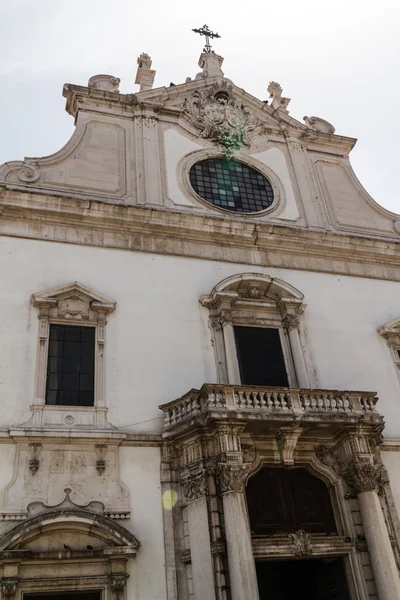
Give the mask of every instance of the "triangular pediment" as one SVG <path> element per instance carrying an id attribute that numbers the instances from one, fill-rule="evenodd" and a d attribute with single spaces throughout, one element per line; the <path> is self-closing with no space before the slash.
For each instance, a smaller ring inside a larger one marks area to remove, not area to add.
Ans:
<path id="1" fill-rule="evenodd" d="M 73 282 L 68 284 L 49 289 L 32 295 L 33 304 L 38 307 L 42 307 L 46 306 L 51 307 L 58 306 L 69 313 L 73 314 L 78 313 L 83 317 L 87 315 L 90 309 L 105 312 L 111 312 L 115 310 L 116 305 L 115 301 L 77 282 Z"/>

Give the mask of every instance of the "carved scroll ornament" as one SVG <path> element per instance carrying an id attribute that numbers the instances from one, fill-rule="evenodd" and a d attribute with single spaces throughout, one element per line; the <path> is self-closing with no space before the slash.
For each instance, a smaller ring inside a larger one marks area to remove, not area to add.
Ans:
<path id="1" fill-rule="evenodd" d="M 294 546 L 293 555 L 301 557 L 308 556 L 312 554 L 311 541 L 311 535 L 306 533 L 304 530 L 298 530 L 297 532 L 288 536 L 292 541 Z"/>

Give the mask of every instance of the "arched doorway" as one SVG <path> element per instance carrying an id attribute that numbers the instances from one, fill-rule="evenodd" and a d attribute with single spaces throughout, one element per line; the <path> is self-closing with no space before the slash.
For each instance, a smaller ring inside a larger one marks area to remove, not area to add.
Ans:
<path id="1" fill-rule="evenodd" d="M 265 557 L 255 558 L 260 599 L 291 600 L 295 597 L 303 597 L 309 600 L 350 600 L 342 556 L 336 556 L 330 552 L 325 556 L 320 543 L 319 550 L 313 549 L 313 539 L 326 539 L 326 547 L 330 546 L 328 541 L 338 535 L 331 501 L 328 489 L 324 482 L 303 468 L 284 468 L 264 467 L 249 480 L 246 491 L 250 525 L 253 541 L 266 549 Z M 275 558 L 269 558 L 267 550 L 273 548 L 275 552 L 269 554 Z M 298 542 L 292 548 L 291 541 Z"/>

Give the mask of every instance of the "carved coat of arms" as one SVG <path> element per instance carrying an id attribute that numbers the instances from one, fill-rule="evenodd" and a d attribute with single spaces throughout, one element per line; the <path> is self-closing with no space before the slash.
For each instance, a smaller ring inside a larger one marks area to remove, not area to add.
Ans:
<path id="1" fill-rule="evenodd" d="M 228 90 L 221 90 L 213 87 L 206 92 L 196 91 L 190 98 L 186 99 L 183 106 L 185 111 L 201 130 L 199 136 L 224 145 L 226 157 L 230 158 L 241 147 L 250 145 L 250 139 L 249 134 L 262 122 L 253 116 L 247 106 L 234 100 Z"/>

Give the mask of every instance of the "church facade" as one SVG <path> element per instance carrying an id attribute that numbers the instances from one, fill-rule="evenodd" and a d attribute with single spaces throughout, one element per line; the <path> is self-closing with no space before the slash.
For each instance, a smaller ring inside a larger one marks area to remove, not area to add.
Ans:
<path id="1" fill-rule="evenodd" d="M 400 217 L 377 205 L 358 181 L 348 159 L 356 139 L 339 135 L 328 121 L 318 117 L 293 118 L 279 83 L 268 84 L 269 101 L 256 99 L 223 75 L 222 58 L 206 47 L 199 60 L 200 73 L 181 84 L 155 88 L 151 59 L 144 53 L 138 58 L 137 93 L 120 94 L 116 76 L 95 75 L 86 86 L 64 85 L 67 112 L 75 119 L 75 134 L 61 150 L 51 156 L 7 162 L 0 167 L 1 330 L 0 361 L 2 409 L 0 419 L 0 589 L 7 600 L 67 600 L 71 595 L 82 600 L 287 600 L 295 595 L 313 600 L 400 600 L 400 403 Z"/>

